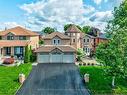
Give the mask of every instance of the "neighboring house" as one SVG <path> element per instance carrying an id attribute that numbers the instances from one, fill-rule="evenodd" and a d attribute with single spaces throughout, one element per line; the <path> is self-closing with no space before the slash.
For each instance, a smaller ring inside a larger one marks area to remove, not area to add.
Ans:
<path id="1" fill-rule="evenodd" d="M 30 47 L 31 45 L 32 49 L 37 49 L 35 48 L 39 47 L 39 34 L 36 33 L 21 27 L 16 27 L 14 28 L 13 28 L 3 31 L 0 32 L 0 55 L 3 56 L 13 56 L 18 57 L 16 58 L 22 57 L 24 56 L 25 48 L 25 46 L 29 45 Z"/>
<path id="2" fill-rule="evenodd" d="M 83 49 L 86 55 L 88 56 L 92 53 L 90 52 L 96 48 L 96 37 L 86 34 L 84 35 L 83 46 L 84 46 Z"/>
<path id="3" fill-rule="evenodd" d="M 72 46 L 70 45 L 71 41 L 69 36 L 64 35 L 63 33 L 58 32 L 54 32 L 50 34 L 43 37 L 44 43 L 44 45 L 43 45 L 34 51 L 37 53 L 37 62 L 40 63 L 75 63 L 76 56 L 75 52 L 76 54 L 76 49 Z"/>
<path id="4" fill-rule="evenodd" d="M 96 32 L 97 35 L 95 36 L 89 34 L 85 34 L 84 39 L 84 50 L 87 56 L 88 56 L 93 52 L 95 52 L 98 45 L 98 44 L 103 43 L 109 42 L 107 41 L 110 40 L 106 37 L 105 33 L 99 33 L 101 32 L 98 33 Z"/>
<path id="5" fill-rule="evenodd" d="M 81 32 L 75 25 L 71 25 L 67 30 L 66 32 L 65 30 L 65 35 L 69 36 L 71 40 L 70 46 L 71 45 L 77 49 L 79 48 L 83 48 L 83 39 L 84 33 Z"/>

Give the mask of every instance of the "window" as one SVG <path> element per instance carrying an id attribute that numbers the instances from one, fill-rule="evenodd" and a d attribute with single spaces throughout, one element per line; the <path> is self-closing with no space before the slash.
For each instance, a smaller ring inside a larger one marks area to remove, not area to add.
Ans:
<path id="1" fill-rule="evenodd" d="M 54 44 L 56 44 L 56 40 L 54 40 Z"/>
<path id="2" fill-rule="evenodd" d="M 60 40 L 58 40 L 58 44 L 60 44 Z"/>
<path id="3" fill-rule="evenodd" d="M 66 34 L 69 36 L 70 36 L 70 33 Z"/>
<path id="4" fill-rule="evenodd" d="M 75 36 L 75 33 L 73 33 L 73 36 Z"/>
<path id="5" fill-rule="evenodd" d="M 75 39 L 73 39 L 73 42 L 75 42 Z"/>
<path id="6" fill-rule="evenodd" d="M 5 48 L 6 50 L 6 55 L 11 55 L 11 47 L 7 47 Z"/>
<path id="7" fill-rule="evenodd" d="M 85 38 L 84 41 L 85 43 Z"/>
<path id="8" fill-rule="evenodd" d="M 19 40 L 26 40 L 26 36 L 19 36 Z"/>
<path id="9" fill-rule="evenodd" d="M 60 43 L 60 39 L 54 39 L 53 41 L 53 45 L 59 45 Z"/>
<path id="10" fill-rule="evenodd" d="M 86 47 L 85 46 L 83 50 L 87 53 L 90 53 L 90 48 Z"/>
<path id="11" fill-rule="evenodd" d="M 7 36 L 7 40 L 14 40 L 14 37 L 12 36 Z"/>
<path id="12" fill-rule="evenodd" d="M 2 40 L 2 36 L 0 36 L 0 40 Z"/>
<path id="13" fill-rule="evenodd" d="M 22 56 L 23 57 L 24 52 L 24 48 L 22 47 L 14 47 L 14 53 L 18 58 Z"/>
<path id="14" fill-rule="evenodd" d="M 87 42 L 89 42 L 89 39 L 87 39 Z"/>

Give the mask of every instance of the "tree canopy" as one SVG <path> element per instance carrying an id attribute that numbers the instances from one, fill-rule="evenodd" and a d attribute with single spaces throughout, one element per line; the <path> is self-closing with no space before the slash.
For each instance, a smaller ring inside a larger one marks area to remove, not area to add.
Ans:
<path id="1" fill-rule="evenodd" d="M 89 33 L 91 29 L 91 27 L 89 26 L 83 26 L 83 29 L 82 29 L 84 33 Z"/>
<path id="2" fill-rule="evenodd" d="M 111 76 L 112 78 L 112 86 L 116 85 L 115 84 L 115 78 L 122 77 L 123 77 L 127 76 L 127 23 L 125 25 L 125 21 L 127 22 L 126 19 L 127 21 L 127 3 L 125 0 L 119 7 L 115 8 L 113 13 L 114 17 L 111 21 L 110 20 L 107 28 L 106 31 L 108 31 L 108 34 L 109 32 L 111 36 L 110 37 L 110 41 L 106 43 L 100 44 L 97 49 L 96 52 L 96 56 L 99 62 L 103 64 L 106 68 L 105 69 L 105 74 Z"/>
<path id="3" fill-rule="evenodd" d="M 50 34 L 56 31 L 56 29 L 54 28 L 49 27 L 45 27 L 42 31 L 43 32 L 46 34 Z"/>
<path id="4" fill-rule="evenodd" d="M 120 6 L 119 7 L 115 7 L 114 10 L 113 14 L 114 18 L 115 19 L 110 20 L 108 23 L 108 25 L 106 31 L 108 33 L 108 37 L 111 37 L 112 35 L 112 34 L 116 33 L 117 29 L 127 27 L 127 1 L 125 0 L 120 4 Z"/>

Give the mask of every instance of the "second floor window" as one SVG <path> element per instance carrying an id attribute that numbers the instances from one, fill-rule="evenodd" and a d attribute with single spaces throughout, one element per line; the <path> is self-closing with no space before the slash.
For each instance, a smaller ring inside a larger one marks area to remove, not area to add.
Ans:
<path id="1" fill-rule="evenodd" d="M 53 45 L 59 45 L 60 44 L 60 40 L 58 39 L 54 39 L 53 41 Z"/>
<path id="2" fill-rule="evenodd" d="M 89 39 L 87 39 L 87 42 L 89 42 Z"/>
<path id="3" fill-rule="evenodd" d="M 85 38 L 84 41 L 85 43 Z"/>
<path id="4" fill-rule="evenodd" d="M 73 39 L 73 42 L 75 42 L 75 39 Z"/>
<path id="5" fill-rule="evenodd" d="M 26 40 L 26 36 L 19 36 L 19 40 Z"/>
<path id="6" fill-rule="evenodd" d="M 7 36 L 7 40 L 14 40 L 14 36 Z"/>

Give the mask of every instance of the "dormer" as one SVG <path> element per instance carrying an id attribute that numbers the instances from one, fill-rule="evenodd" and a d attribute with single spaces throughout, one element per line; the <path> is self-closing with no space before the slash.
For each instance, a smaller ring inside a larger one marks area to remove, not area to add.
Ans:
<path id="1" fill-rule="evenodd" d="M 6 39 L 9 40 L 14 40 L 15 39 L 14 35 L 15 36 L 13 33 L 9 32 L 6 36 Z"/>
<path id="2" fill-rule="evenodd" d="M 52 40 L 52 45 L 61 45 L 61 39 L 57 36 L 55 36 Z"/>

